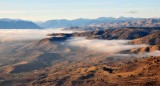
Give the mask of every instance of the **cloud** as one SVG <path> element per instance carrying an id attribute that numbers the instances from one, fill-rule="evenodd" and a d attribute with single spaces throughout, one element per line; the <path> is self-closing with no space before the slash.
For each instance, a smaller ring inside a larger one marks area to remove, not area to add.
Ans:
<path id="1" fill-rule="evenodd" d="M 152 56 L 160 56 L 160 51 L 158 49 L 157 51 L 147 53 L 143 53 L 139 54 L 143 57 Z"/>
<path id="2" fill-rule="evenodd" d="M 26 40 L 39 40 L 44 38 L 48 38 L 47 37 L 46 35 L 52 33 L 61 33 L 59 32 L 64 33 L 71 33 L 74 31 L 65 30 L 65 31 L 61 29 L 42 29 L 44 30 L 36 29 L 0 29 L 0 42 L 13 41 L 19 41 L 23 40 L 21 41 Z"/>
<path id="3" fill-rule="evenodd" d="M 138 11 L 134 11 L 133 10 L 129 11 L 125 12 L 125 13 L 134 14 L 138 13 Z"/>
<path id="4" fill-rule="evenodd" d="M 142 57 L 140 58 L 145 57 L 158 56 L 160 56 L 160 51 L 159 50 L 152 52 L 148 52 L 136 54 L 115 54 L 109 55 L 112 57 Z"/>
<path id="5" fill-rule="evenodd" d="M 73 46 L 85 49 L 91 51 L 101 52 L 104 53 L 108 53 L 112 54 L 113 53 L 117 53 L 122 51 L 129 50 L 135 48 L 145 47 L 148 45 L 134 45 L 128 44 L 128 40 L 94 40 L 96 39 L 91 40 L 83 38 L 74 38 L 67 41 L 67 43 L 71 46 Z"/>

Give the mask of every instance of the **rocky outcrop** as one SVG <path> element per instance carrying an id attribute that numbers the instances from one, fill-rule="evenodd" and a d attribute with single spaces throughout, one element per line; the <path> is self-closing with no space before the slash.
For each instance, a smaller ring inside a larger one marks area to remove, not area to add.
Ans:
<path id="1" fill-rule="evenodd" d="M 71 38 L 73 34 L 67 33 L 55 33 L 51 34 L 48 34 L 48 36 L 52 36 L 48 39 L 51 41 L 64 41 L 70 38 L 70 36 Z"/>

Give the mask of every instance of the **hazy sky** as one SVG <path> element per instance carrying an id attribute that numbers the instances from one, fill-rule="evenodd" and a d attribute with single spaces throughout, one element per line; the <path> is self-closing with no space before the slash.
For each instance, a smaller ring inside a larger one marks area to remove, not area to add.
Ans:
<path id="1" fill-rule="evenodd" d="M 153 17 L 160 17 L 160 0 L 0 0 L 0 18 L 14 18 L 30 20 L 37 21 L 42 21 L 50 19 L 66 19 L 85 18 L 95 18 L 103 16 L 106 17 L 118 17 L 122 16 L 129 17 L 144 17 L 148 18 Z"/>

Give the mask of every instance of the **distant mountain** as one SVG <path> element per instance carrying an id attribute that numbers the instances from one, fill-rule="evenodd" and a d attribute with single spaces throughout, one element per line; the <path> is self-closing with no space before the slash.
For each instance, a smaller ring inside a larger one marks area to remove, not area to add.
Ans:
<path id="1" fill-rule="evenodd" d="M 41 23 L 37 24 L 40 26 L 46 28 L 65 28 L 74 26 L 78 26 L 82 27 L 86 26 L 90 24 L 92 24 L 93 21 L 88 19 L 81 19 L 71 20 L 67 20 L 64 19 L 60 20 L 51 20 Z"/>
<path id="2" fill-rule="evenodd" d="M 82 18 L 73 20 L 68 20 L 64 19 L 58 20 L 51 20 L 44 22 L 39 22 L 38 25 L 44 28 L 62 28 L 77 27 L 85 27 L 92 24 L 107 23 L 113 23 L 111 22 L 117 23 L 122 22 L 126 22 L 134 20 L 140 20 L 143 18 L 139 18 L 125 17 L 114 18 L 112 17 L 99 17 L 101 18 L 93 19 L 86 19 Z"/>
<path id="3" fill-rule="evenodd" d="M 22 20 L 10 19 L 0 19 L 0 29 L 40 29 L 41 27 L 44 28 L 62 28 L 79 27 L 101 27 L 105 28 L 114 27 L 160 27 L 160 19 L 158 18 L 151 18 L 147 19 L 143 18 L 124 17 L 115 18 L 111 17 L 99 17 L 101 18 L 93 19 L 89 19 L 81 18 L 73 20 L 68 20 L 64 19 L 58 20 L 49 20 L 45 22 L 37 22 L 37 24 L 34 23 L 34 22 Z"/>
<path id="4" fill-rule="evenodd" d="M 0 29 L 43 29 L 34 23 L 30 21 L 23 20 L 9 19 L 0 19 Z"/>
<path id="5" fill-rule="evenodd" d="M 152 19 L 137 19 L 131 18 L 128 20 L 125 19 L 127 18 L 120 18 L 118 19 L 123 21 L 115 22 L 110 22 L 100 23 L 88 25 L 91 27 L 106 27 L 104 28 L 113 27 L 160 27 L 160 19 L 156 18 L 158 19 L 150 18 Z"/>

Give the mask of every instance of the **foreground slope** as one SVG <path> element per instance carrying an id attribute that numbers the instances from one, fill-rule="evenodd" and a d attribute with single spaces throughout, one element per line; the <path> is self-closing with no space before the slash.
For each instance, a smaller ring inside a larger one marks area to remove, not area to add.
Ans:
<path id="1" fill-rule="evenodd" d="M 0 85 L 16 85 L 37 86 L 41 85 L 46 86 L 123 86 L 121 85 L 125 86 L 129 85 L 134 86 L 158 86 L 160 85 L 159 81 L 160 83 L 160 57 L 148 57 L 146 58 L 136 59 L 128 61 L 129 62 L 117 61 L 106 63 L 102 63 L 98 62 L 97 64 L 88 64 L 72 63 L 68 64 L 64 67 L 63 68 L 50 67 L 46 69 L 40 70 L 39 71 L 30 73 L 21 74 L 19 77 L 21 76 L 21 79 L 16 78 L 11 80 L 5 81 L 0 83 Z M 64 64 L 65 65 L 67 63 L 59 63 L 59 65 L 57 63 L 57 67 L 61 66 L 60 65 Z M 74 64 L 75 66 L 75 67 L 73 66 Z M 33 73 L 34 73 L 34 77 L 33 74 Z"/>
<path id="2" fill-rule="evenodd" d="M 39 80 L 32 81 L 31 84 L 32 85 L 42 85 L 46 86 L 50 85 L 59 86 L 97 86 L 114 86 L 121 85 L 125 86 L 129 85 L 144 86 L 148 86 L 153 85 L 151 86 L 156 86 L 160 85 L 160 57 L 148 57 L 148 58 L 131 61 L 122 65 L 120 63 L 118 66 L 114 66 L 115 63 L 112 63 L 113 66 L 109 66 L 106 64 L 101 64 L 93 66 L 92 65 L 84 67 L 73 69 L 59 70 L 61 71 L 51 72 L 49 71 L 47 75 L 49 75 L 48 76 Z"/>

